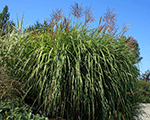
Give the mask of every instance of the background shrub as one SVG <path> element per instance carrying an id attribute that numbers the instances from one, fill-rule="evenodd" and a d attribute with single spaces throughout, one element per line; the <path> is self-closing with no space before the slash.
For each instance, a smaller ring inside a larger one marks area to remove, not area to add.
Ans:
<path id="1" fill-rule="evenodd" d="M 146 81 L 140 80 L 139 83 L 140 86 L 139 87 L 138 92 L 140 96 L 140 100 L 141 98 L 140 102 L 145 103 L 150 103 L 150 85 L 149 81 Z"/>
<path id="2" fill-rule="evenodd" d="M 146 72 L 142 74 L 138 82 L 139 84 L 139 89 L 137 90 L 140 97 L 140 102 L 145 103 L 150 103 L 150 80 L 149 82 L 150 78 L 150 71 L 148 70 L 146 71 L 144 71 Z"/>

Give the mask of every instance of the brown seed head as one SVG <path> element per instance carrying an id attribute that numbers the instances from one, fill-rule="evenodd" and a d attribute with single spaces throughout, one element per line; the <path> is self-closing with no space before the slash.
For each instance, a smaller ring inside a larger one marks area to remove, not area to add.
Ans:
<path id="1" fill-rule="evenodd" d="M 114 30 L 116 30 L 116 25 L 117 27 L 116 22 L 116 17 L 117 13 L 112 11 L 114 11 L 114 8 L 113 10 L 107 9 L 107 12 L 105 14 L 103 18 L 103 23 L 104 21 L 107 25 L 108 30 L 111 32 Z"/>
<path id="2" fill-rule="evenodd" d="M 125 25 L 124 25 L 121 36 L 125 35 L 123 34 L 127 32 L 128 32 L 128 31 L 130 27 L 128 27 L 132 24 L 127 24 Z"/>
<path id="3" fill-rule="evenodd" d="M 82 7 L 77 4 L 79 3 L 75 3 L 73 6 L 72 4 L 70 10 L 71 8 L 71 14 L 76 17 L 78 18 L 83 16 L 83 8 Z"/>
<path id="4" fill-rule="evenodd" d="M 62 13 L 62 7 L 61 9 L 57 9 L 55 12 L 54 10 L 50 18 L 50 25 L 54 26 L 58 23 L 61 18 L 63 14 Z"/>
<path id="5" fill-rule="evenodd" d="M 88 24 L 92 23 L 94 21 L 95 17 L 93 17 L 94 15 L 95 14 L 91 11 L 94 10 L 89 7 L 86 7 L 86 9 L 84 13 L 85 15 L 85 25 Z"/>

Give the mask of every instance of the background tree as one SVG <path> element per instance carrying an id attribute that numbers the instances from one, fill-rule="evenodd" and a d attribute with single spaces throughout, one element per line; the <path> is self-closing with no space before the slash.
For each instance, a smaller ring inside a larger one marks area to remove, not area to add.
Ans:
<path id="1" fill-rule="evenodd" d="M 13 21 L 10 21 L 10 13 L 8 11 L 8 6 L 6 5 L 3 9 L 2 13 L 0 13 L 0 36 L 2 36 L 9 32 L 11 32 L 13 30 L 13 26 L 11 25 L 15 25 Z"/>
<path id="2" fill-rule="evenodd" d="M 130 36 L 121 36 L 121 39 L 125 42 L 126 42 L 128 47 L 131 48 L 130 51 L 135 57 L 136 59 L 137 60 L 132 63 L 134 64 L 139 63 L 141 61 L 142 57 L 140 57 L 140 51 L 139 44 L 138 44 L 136 39 Z"/>
<path id="3" fill-rule="evenodd" d="M 149 80 L 150 82 L 150 70 L 146 70 L 148 71 L 144 71 L 146 72 L 141 75 L 141 80 L 144 80 L 148 82 Z"/>
<path id="4" fill-rule="evenodd" d="M 44 28 L 46 31 L 46 28 L 49 26 L 47 21 L 45 20 L 44 19 L 44 23 L 40 23 L 38 20 L 33 24 L 35 25 L 31 25 L 26 29 L 29 33 L 30 32 L 35 35 L 38 34 L 40 34 Z"/>

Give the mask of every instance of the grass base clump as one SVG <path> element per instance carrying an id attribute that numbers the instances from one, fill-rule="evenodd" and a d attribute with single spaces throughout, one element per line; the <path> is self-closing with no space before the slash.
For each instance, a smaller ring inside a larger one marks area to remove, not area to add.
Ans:
<path id="1" fill-rule="evenodd" d="M 18 82 L 22 85 L 20 90 L 21 90 L 24 99 L 29 104 L 35 107 L 37 111 L 41 109 L 45 110 L 45 116 L 51 118 L 55 118 L 59 116 L 65 119 L 91 119 L 95 120 L 100 119 L 115 119 L 117 120 L 134 119 L 134 116 L 138 115 L 138 104 L 137 97 L 134 93 L 136 89 L 135 88 L 139 72 L 137 68 L 134 64 L 136 60 L 135 56 L 125 42 L 118 36 L 113 36 L 108 32 L 98 32 L 98 29 L 89 30 L 87 27 L 80 25 L 76 25 L 68 29 L 59 27 L 63 24 L 60 24 L 60 26 L 56 26 L 55 31 L 50 27 L 48 31 L 43 29 L 39 35 L 32 35 L 26 32 L 20 32 L 20 29 L 8 35 L 8 39 L 1 40 L 1 49 L 2 60 L 1 64 L 8 70 L 8 75 L 15 77 Z"/>

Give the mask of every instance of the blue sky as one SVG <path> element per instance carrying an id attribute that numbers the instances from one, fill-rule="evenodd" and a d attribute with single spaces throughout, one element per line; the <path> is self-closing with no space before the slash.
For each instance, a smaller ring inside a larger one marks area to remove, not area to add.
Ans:
<path id="1" fill-rule="evenodd" d="M 146 70 L 150 69 L 150 1 L 148 0 L 74 0 L 23 0 L 0 0 L 0 11 L 1 13 L 6 4 L 7 5 L 9 9 L 11 20 L 16 20 L 17 16 L 15 15 L 18 14 L 18 17 L 20 21 L 24 12 L 24 25 L 26 26 L 30 24 L 34 24 L 37 19 L 38 21 L 43 23 L 44 19 L 49 18 L 52 11 L 62 7 L 63 12 L 67 17 L 70 11 L 70 5 L 74 4 L 74 2 L 78 3 L 78 4 L 83 6 L 84 8 L 87 6 L 93 8 L 93 12 L 96 14 L 94 16 L 96 17 L 95 21 L 91 24 L 93 27 L 97 27 L 99 22 L 99 18 L 105 13 L 108 7 L 111 9 L 115 8 L 115 12 L 117 12 L 117 23 L 120 30 L 122 29 L 123 25 L 128 24 L 130 23 L 131 25 L 128 33 L 124 34 L 127 36 L 131 36 L 135 38 L 139 44 L 140 50 L 140 56 L 143 57 L 143 58 L 139 64 L 139 68 L 142 74 Z"/>

